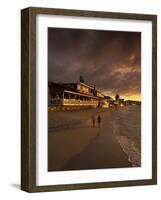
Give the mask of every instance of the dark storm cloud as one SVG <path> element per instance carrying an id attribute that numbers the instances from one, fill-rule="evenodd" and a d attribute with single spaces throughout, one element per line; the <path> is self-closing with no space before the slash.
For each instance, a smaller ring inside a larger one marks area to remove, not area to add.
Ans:
<path id="1" fill-rule="evenodd" d="M 141 55 L 141 33 L 131 32 L 105 31 L 88 30 L 70 29 L 52 28 L 48 28 L 48 69 L 49 81 L 58 82 L 76 82 L 79 80 L 79 76 L 82 75 L 87 83 L 92 85 L 96 84 L 97 88 L 105 92 L 110 92 L 113 94 L 118 92 L 123 95 L 130 94 L 136 94 L 140 93 L 141 77 L 140 67 Z"/>

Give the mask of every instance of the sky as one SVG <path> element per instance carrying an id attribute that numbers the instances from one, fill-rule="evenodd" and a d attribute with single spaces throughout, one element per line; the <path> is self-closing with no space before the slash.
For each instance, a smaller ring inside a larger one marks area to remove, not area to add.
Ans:
<path id="1" fill-rule="evenodd" d="M 97 89 L 101 91 L 106 95 L 114 97 L 117 93 L 122 98 L 134 100 L 141 100 L 141 32 L 132 32 L 110 31 L 90 30 L 74 29 L 52 28 L 48 28 L 48 80 L 54 82 L 64 83 L 73 82 L 78 82 L 81 74 L 88 85 L 95 85 Z"/>

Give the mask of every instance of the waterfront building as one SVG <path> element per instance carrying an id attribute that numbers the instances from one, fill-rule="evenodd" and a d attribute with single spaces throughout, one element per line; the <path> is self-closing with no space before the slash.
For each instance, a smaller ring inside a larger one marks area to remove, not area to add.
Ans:
<path id="1" fill-rule="evenodd" d="M 59 83 L 49 82 L 48 85 L 48 106 L 51 107 L 63 108 L 68 107 L 76 108 L 85 107 L 103 107 L 104 105 L 103 101 L 104 99 L 104 95 L 99 91 L 94 87 L 96 86 L 91 86 L 86 83 L 82 82 L 74 83 Z"/>
<path id="2" fill-rule="evenodd" d="M 121 99 L 120 97 L 119 102 L 119 106 L 123 107 L 125 104 L 125 103 L 124 99 Z"/>
<path id="3" fill-rule="evenodd" d="M 113 107 L 114 105 L 114 99 L 112 97 L 108 96 L 104 96 L 104 98 L 107 102 L 108 103 L 108 107 Z"/>
<path id="4" fill-rule="evenodd" d="M 125 103 L 125 105 L 129 106 L 130 105 L 134 106 L 135 105 L 141 105 L 141 101 L 130 100 L 126 100 Z"/>

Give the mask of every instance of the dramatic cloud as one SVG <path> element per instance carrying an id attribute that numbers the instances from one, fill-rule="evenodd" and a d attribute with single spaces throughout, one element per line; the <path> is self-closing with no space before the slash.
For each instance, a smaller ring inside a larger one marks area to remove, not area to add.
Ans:
<path id="1" fill-rule="evenodd" d="M 69 29 L 55 28 L 48 28 L 48 73 L 49 81 L 58 82 L 79 82 L 79 76 L 82 75 L 87 83 L 91 85 L 95 84 L 97 88 L 107 94 L 113 96 L 117 93 L 126 98 L 131 97 L 140 99 L 141 87 L 141 33 L 137 32 L 106 31 L 90 30 Z"/>

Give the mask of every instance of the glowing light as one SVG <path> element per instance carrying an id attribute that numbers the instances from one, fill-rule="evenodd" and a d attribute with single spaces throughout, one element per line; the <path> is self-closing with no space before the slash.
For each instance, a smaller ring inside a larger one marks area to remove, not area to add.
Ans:
<path id="1" fill-rule="evenodd" d="M 141 95 L 139 94 L 130 94 L 132 95 L 128 95 L 124 97 L 126 101 L 127 100 L 132 100 L 141 101 Z"/>
<path id="2" fill-rule="evenodd" d="M 121 99 L 122 98 L 125 100 L 130 100 L 141 101 L 141 94 L 139 93 L 129 94 L 131 93 L 125 94 L 123 94 L 119 93 Z M 115 99 L 116 93 L 115 94 L 110 91 L 104 91 L 104 94 L 108 96 L 110 96 L 114 99 Z"/>

